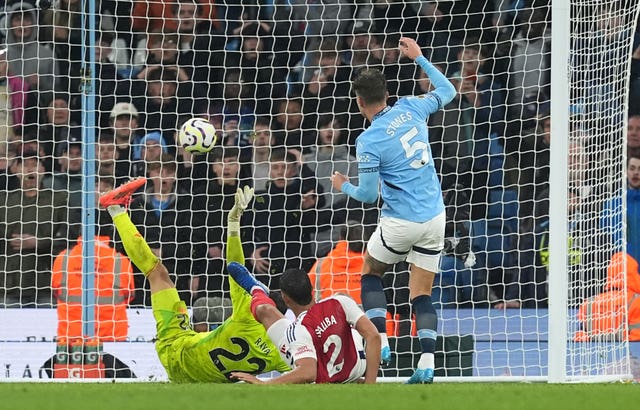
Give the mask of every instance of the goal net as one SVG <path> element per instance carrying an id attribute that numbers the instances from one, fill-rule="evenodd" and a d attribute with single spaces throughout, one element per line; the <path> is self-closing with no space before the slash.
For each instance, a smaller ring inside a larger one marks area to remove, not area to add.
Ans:
<path id="1" fill-rule="evenodd" d="M 627 171 L 640 144 L 639 72 L 638 1 L 571 0 L 565 23 L 546 0 L 444 1 L 284 1 L 218 2 L 207 0 L 156 0 L 132 2 L 36 1 L 8 2 L 0 17 L 3 45 L 0 55 L 0 294 L 0 380 L 92 377 L 167 380 L 154 348 L 155 325 L 148 282 L 129 261 L 107 213 L 98 209 L 96 196 L 134 177 L 147 176 L 149 184 L 135 196 L 129 212 L 134 223 L 167 267 L 198 331 L 216 328 L 230 313 L 229 277 L 225 271 L 225 225 L 237 185 L 253 185 L 257 198 L 243 217 L 242 239 L 248 268 L 274 291 L 279 289 L 279 274 L 292 267 L 308 271 L 318 299 L 341 291 L 360 301 L 359 279 L 365 242 L 377 224 L 381 203 L 369 206 L 349 199 L 331 187 L 330 177 L 336 170 L 357 181 L 356 138 L 367 127 L 351 90 L 351 81 L 362 68 L 379 68 L 387 78 L 390 105 L 403 96 L 428 93 L 432 85 L 418 66 L 398 54 L 399 37 L 415 37 L 427 58 L 452 81 L 458 92 L 453 101 L 427 119 L 431 149 L 447 207 L 447 238 L 433 292 L 439 318 L 436 363 L 436 380 L 547 380 L 551 357 L 564 357 L 563 378 L 604 380 L 629 377 L 631 356 L 640 358 L 640 348 L 629 340 L 633 290 L 627 284 L 638 244 L 627 240 L 627 208 Z M 391 365 L 379 372 L 386 380 L 399 381 L 411 375 L 420 355 L 408 294 L 408 265 L 400 263 L 383 277 L 388 304 L 387 331 L 393 352 Z M 177 129 L 192 116 L 209 120 L 218 130 L 217 146 L 208 155 L 192 155 L 177 144 Z M 566 245 L 556 249 L 559 228 L 549 225 L 550 216 L 565 206 Z M 558 301 L 549 300 L 549 271 L 566 273 Z M 565 323 L 561 346 L 550 352 L 549 323 Z M 552 24 L 566 28 L 566 47 L 552 50 Z M 567 151 L 564 160 L 550 165 L 551 147 Z M 568 88 L 568 100 L 552 100 L 553 88 Z M 553 251 L 566 253 L 561 264 L 551 265 Z M 566 134 L 550 136 L 552 129 L 566 129 Z"/>

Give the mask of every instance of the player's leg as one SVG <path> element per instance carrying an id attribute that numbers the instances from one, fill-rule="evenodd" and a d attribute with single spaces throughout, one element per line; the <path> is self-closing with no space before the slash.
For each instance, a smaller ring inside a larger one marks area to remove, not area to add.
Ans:
<path id="1" fill-rule="evenodd" d="M 372 322 L 380 334 L 381 340 L 381 361 L 383 365 L 388 365 L 391 359 L 391 353 L 386 332 L 386 321 L 387 303 L 382 280 L 382 276 L 392 265 L 405 259 L 408 249 L 402 242 L 405 241 L 402 234 L 398 233 L 394 226 L 393 221 L 388 218 L 383 218 L 368 242 L 363 267 L 361 281 L 361 298 L 364 311 L 367 316 Z"/>
<path id="2" fill-rule="evenodd" d="M 160 290 L 170 289 L 175 287 L 169 276 L 167 269 L 161 263 L 159 259 L 152 251 L 129 217 L 126 208 L 130 203 L 132 194 L 145 184 L 146 179 L 140 178 L 131 181 L 103 195 L 100 199 L 100 205 L 106 208 L 111 216 L 115 226 L 120 236 L 128 256 L 132 263 L 142 271 L 149 281 L 152 295 Z"/>
<path id="3" fill-rule="evenodd" d="M 233 262 L 228 265 L 228 270 L 233 280 L 243 289 L 251 295 L 251 312 L 255 319 L 263 325 L 267 331 L 277 322 L 281 320 L 286 320 L 283 314 L 278 310 L 274 301 L 269 297 L 267 288 L 260 282 L 242 265 L 236 262 Z"/>
<path id="4" fill-rule="evenodd" d="M 437 314 L 431 296 L 434 279 L 440 263 L 440 253 L 444 244 L 445 212 L 422 225 L 423 238 L 414 245 L 406 260 L 411 264 L 409 284 L 410 298 L 413 312 L 416 318 L 416 326 L 422 352 L 416 370 L 407 383 L 413 384 L 420 383 L 432 383 L 434 371 L 434 357 L 437 333 Z"/>

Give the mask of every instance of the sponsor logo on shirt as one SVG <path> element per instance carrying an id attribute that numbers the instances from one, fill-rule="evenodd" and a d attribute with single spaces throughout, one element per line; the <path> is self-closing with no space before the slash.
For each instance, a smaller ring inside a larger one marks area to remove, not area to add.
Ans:
<path id="1" fill-rule="evenodd" d="M 313 351 L 310 347 L 305 345 L 298 348 L 295 354 L 297 355 L 295 356 L 300 355 L 306 353 L 313 353 Z"/>

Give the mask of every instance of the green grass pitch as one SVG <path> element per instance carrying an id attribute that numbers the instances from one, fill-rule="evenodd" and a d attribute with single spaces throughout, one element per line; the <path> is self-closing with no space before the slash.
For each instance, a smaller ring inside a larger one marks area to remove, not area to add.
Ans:
<path id="1" fill-rule="evenodd" d="M 522 383 L 441 383 L 412 386 L 395 384 L 359 385 L 312 385 L 256 386 L 243 384 L 227 385 L 197 384 L 188 385 L 149 383 L 123 384 L 91 383 L 47 384 L 3 383 L 0 387 L 0 409 L 35 409 L 39 410 L 60 409 L 118 410 L 169 409 L 178 410 L 207 409 L 239 410 L 292 409 L 303 410 L 330 409 L 365 410 L 428 409 L 448 410 L 457 409 L 513 409 L 566 409 L 615 409 L 632 408 L 640 403 L 640 384 L 577 384 L 557 385 Z"/>

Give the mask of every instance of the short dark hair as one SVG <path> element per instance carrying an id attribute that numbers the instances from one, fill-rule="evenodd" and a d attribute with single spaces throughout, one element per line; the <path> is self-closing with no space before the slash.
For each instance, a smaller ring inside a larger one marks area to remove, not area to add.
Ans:
<path id="1" fill-rule="evenodd" d="M 287 150 L 286 148 L 282 147 L 276 147 L 271 150 L 270 161 L 273 162 L 283 161 L 289 163 L 294 163 L 298 161 L 295 155 Z"/>
<path id="2" fill-rule="evenodd" d="M 309 278 L 306 272 L 296 268 L 288 269 L 280 276 L 280 285 L 281 291 L 294 301 L 296 304 L 304 306 L 312 302 L 313 295 L 312 286 Z"/>
<path id="3" fill-rule="evenodd" d="M 374 226 L 370 225 L 363 225 L 361 222 L 349 220 L 342 230 L 341 235 L 347 242 L 349 250 L 353 252 L 362 253 L 364 252 L 365 246 L 373 231 Z"/>
<path id="4" fill-rule="evenodd" d="M 233 158 L 239 160 L 241 151 L 238 147 L 228 146 L 218 146 L 213 149 L 208 159 L 212 162 L 220 162 L 226 158 Z"/>
<path id="5" fill-rule="evenodd" d="M 386 79 L 381 71 L 376 69 L 363 69 L 357 76 L 353 82 L 353 89 L 356 95 L 362 98 L 365 104 L 385 103 L 387 96 L 387 83 Z"/>

